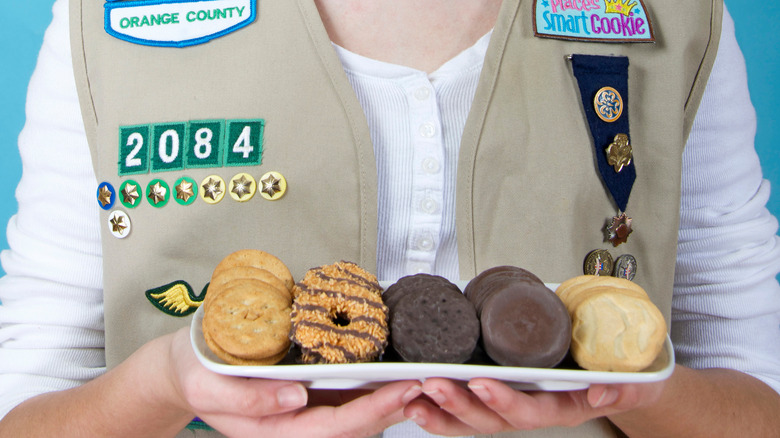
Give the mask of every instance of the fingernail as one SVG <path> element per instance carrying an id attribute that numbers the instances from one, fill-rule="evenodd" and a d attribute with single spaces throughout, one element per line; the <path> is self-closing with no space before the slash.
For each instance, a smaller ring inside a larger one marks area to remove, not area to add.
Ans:
<path id="1" fill-rule="evenodd" d="M 476 395 L 484 402 L 489 402 L 492 398 L 492 396 L 488 390 L 482 385 L 472 384 L 467 385 L 471 391 Z"/>
<path id="2" fill-rule="evenodd" d="M 416 413 L 409 418 L 409 419 L 416 423 L 417 425 L 422 427 L 426 425 L 427 423 L 424 418 L 420 417 L 418 417 Z"/>
<path id="3" fill-rule="evenodd" d="M 422 389 L 420 385 L 415 385 L 406 391 L 402 397 L 402 400 L 403 404 L 407 404 L 410 402 L 422 393 Z"/>
<path id="4" fill-rule="evenodd" d="M 618 391 L 614 389 L 610 388 L 605 388 L 605 389 L 599 398 L 593 406 L 595 408 L 606 406 L 610 405 L 616 401 L 618 397 Z"/>
<path id="5" fill-rule="evenodd" d="M 432 391 L 424 391 L 424 393 L 440 406 L 447 402 L 446 398 L 443 393 L 442 393 L 438 390 L 434 390 Z"/>
<path id="6" fill-rule="evenodd" d="M 280 388 L 277 392 L 277 400 L 279 405 L 284 408 L 298 408 L 306 405 L 307 401 L 307 392 L 301 385 L 288 385 Z"/>

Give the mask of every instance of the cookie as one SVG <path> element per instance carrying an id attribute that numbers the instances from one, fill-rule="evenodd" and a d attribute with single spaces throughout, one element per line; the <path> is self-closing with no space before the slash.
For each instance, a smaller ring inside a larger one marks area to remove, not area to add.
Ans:
<path id="1" fill-rule="evenodd" d="M 571 340 L 571 320 L 564 304 L 536 275 L 522 268 L 511 266 L 500 266 L 485 270 L 471 280 L 465 289 L 465 295 L 475 305 L 481 326 L 481 344 L 488 356 L 498 364 L 509 366 L 547 368 L 556 366 L 567 355 Z"/>
<path id="2" fill-rule="evenodd" d="M 463 363 L 470 359 L 478 343 L 480 331 L 476 311 L 470 301 L 464 297 L 457 286 L 442 277 L 424 274 L 419 274 L 402 278 L 387 290 L 395 287 L 390 298 L 384 298 L 390 310 L 391 343 L 394 349 L 405 362 L 451 363 Z"/>
<path id="3" fill-rule="evenodd" d="M 639 371 L 651 365 L 662 349 L 666 338 L 666 323 L 660 311 L 652 302 L 644 289 L 634 282 L 621 278 L 583 275 L 565 281 L 557 288 L 556 293 L 564 301 L 572 321 L 572 340 L 571 351 L 573 359 L 583 368 L 595 371 L 611 371 L 634 372 Z"/>
<path id="4" fill-rule="evenodd" d="M 287 289 L 291 290 L 294 285 L 294 280 L 292 275 L 287 267 L 280 259 L 273 255 L 263 251 L 251 249 L 239 250 L 230 254 L 220 261 L 213 271 L 212 277 L 221 275 L 221 271 L 240 266 L 249 266 L 269 271 L 282 281 Z"/>
<path id="5" fill-rule="evenodd" d="M 215 297 L 203 317 L 203 331 L 212 346 L 218 346 L 211 350 L 230 364 L 233 357 L 243 360 L 267 362 L 283 358 L 291 344 L 287 336 L 291 327 L 290 318 L 291 309 L 289 300 L 274 290 L 260 290 L 247 284 L 228 288 Z M 223 351 L 227 355 L 220 355 Z"/>
<path id="6" fill-rule="evenodd" d="M 226 289 L 238 285 L 253 286 L 259 289 L 266 289 L 274 291 L 286 297 L 291 303 L 292 299 L 292 291 L 287 289 L 282 281 L 269 271 L 262 269 L 246 266 L 240 266 L 220 271 L 218 275 L 212 276 L 212 280 L 209 284 L 206 295 L 203 302 L 204 310 L 208 308 L 213 300 Z"/>
<path id="7" fill-rule="evenodd" d="M 345 261 L 310 269 L 293 289 L 294 297 L 290 338 L 301 350 L 299 361 L 303 363 L 349 363 L 374 361 L 381 355 L 387 345 L 388 332 L 387 319 L 387 308 L 381 300 L 382 289 L 375 276 L 353 263 Z"/>
<path id="8" fill-rule="evenodd" d="M 662 349 L 666 335 L 664 318 L 655 305 L 648 305 L 648 301 L 641 298 L 621 293 L 606 292 L 590 296 L 577 306 L 572 313 L 572 357 L 582 367 L 588 370 L 630 372 L 640 371 L 651 365 Z"/>

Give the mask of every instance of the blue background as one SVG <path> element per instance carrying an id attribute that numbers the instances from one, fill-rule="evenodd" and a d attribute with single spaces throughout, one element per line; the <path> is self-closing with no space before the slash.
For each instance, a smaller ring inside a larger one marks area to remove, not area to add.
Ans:
<path id="1" fill-rule="evenodd" d="M 5 225 L 17 208 L 14 192 L 21 175 L 21 165 L 17 148 L 17 138 L 24 122 L 24 104 L 27 85 L 35 64 L 45 28 L 51 18 L 51 6 L 54 0 L 4 0 L 3 12 L 0 16 L 0 52 L 4 61 L 0 69 L 0 84 L 3 84 L 0 102 L 0 250 L 8 247 L 5 235 Z M 780 39 L 775 26 L 780 17 L 780 2 L 761 2 L 761 8 L 752 7 L 753 2 L 746 0 L 725 0 L 736 23 L 737 37 L 747 60 L 751 97 L 758 113 L 758 131 L 755 145 L 762 160 L 764 176 L 772 182 L 774 190 L 768 206 L 776 216 L 780 214 L 780 151 L 775 145 L 773 140 L 780 138 L 780 125 L 775 116 L 780 98 L 780 89 L 776 84 L 780 67 Z"/>

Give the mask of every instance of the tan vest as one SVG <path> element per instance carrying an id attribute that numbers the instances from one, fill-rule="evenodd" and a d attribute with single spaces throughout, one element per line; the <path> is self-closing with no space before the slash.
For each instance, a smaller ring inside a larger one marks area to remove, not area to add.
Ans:
<path id="1" fill-rule="evenodd" d="M 144 189 L 154 179 L 164 180 L 171 190 L 182 175 L 198 183 L 215 174 L 227 182 L 242 171 L 257 179 L 270 170 L 283 173 L 289 186 L 283 199 L 269 202 L 258 195 L 243 203 L 227 197 L 214 205 L 199 199 L 187 206 L 171 201 L 157 209 L 146 198 L 134 209 L 118 204 L 102 213 L 107 364 L 111 368 L 148 340 L 189 323 L 189 318 L 175 318 L 157 309 L 147 298 L 145 292 L 179 280 L 188 283 L 197 295 L 207 283 L 214 265 L 225 255 L 239 248 L 259 248 L 279 256 L 299 279 L 309 267 L 344 259 L 356 261 L 369 270 L 376 270 L 377 182 L 375 160 L 365 118 L 311 0 L 257 1 L 257 19 L 248 26 L 204 44 L 181 48 L 143 46 L 111 37 L 104 29 L 104 2 L 71 0 L 71 27 L 75 73 L 97 180 L 118 188 L 130 178 Z M 468 279 L 485 268 L 506 263 L 526 268 L 552 283 L 580 274 L 586 254 L 596 248 L 635 255 L 639 265 L 636 281 L 645 287 L 668 319 L 670 313 L 679 213 L 681 155 L 718 47 L 722 2 L 715 0 L 680 3 L 674 0 L 644 0 L 658 40 L 653 44 L 611 44 L 534 38 L 532 1 L 505 0 L 493 33 L 480 82 L 462 140 L 458 167 L 457 226 L 461 278 Z M 637 178 L 627 208 L 635 229 L 626 243 L 615 248 L 604 239 L 604 223 L 618 211 L 603 186 L 594 163 L 594 151 L 569 60 L 569 54 L 624 55 L 629 57 L 629 112 Z M 264 119 L 261 165 L 190 166 L 119 176 L 121 127 L 168 123 L 192 129 L 191 121 Z M 126 213 L 133 229 L 121 240 L 110 233 L 109 214 L 116 209 Z M 606 422 L 587 424 L 594 436 L 613 434 Z M 586 437 L 585 429 L 554 431 Z"/>

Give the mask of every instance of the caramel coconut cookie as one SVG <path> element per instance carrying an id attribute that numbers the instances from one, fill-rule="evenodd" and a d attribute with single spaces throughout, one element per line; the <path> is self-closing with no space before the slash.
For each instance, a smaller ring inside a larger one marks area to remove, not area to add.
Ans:
<path id="1" fill-rule="evenodd" d="M 646 292 L 637 284 L 625 279 L 610 277 L 583 275 L 568 280 L 561 284 L 556 291 L 566 305 L 572 321 L 572 339 L 571 352 L 574 359 L 580 366 L 589 370 L 604 371 L 637 372 L 651 365 L 662 349 L 666 336 L 666 323 L 660 311 L 650 300 Z"/>
<path id="2" fill-rule="evenodd" d="M 382 290 L 375 276 L 353 263 L 344 261 L 311 269 L 293 289 L 294 297 L 290 338 L 301 350 L 300 361 L 304 363 L 343 363 L 366 362 L 376 360 L 383 352 L 388 342 L 387 307 L 383 304 L 381 296 Z"/>

